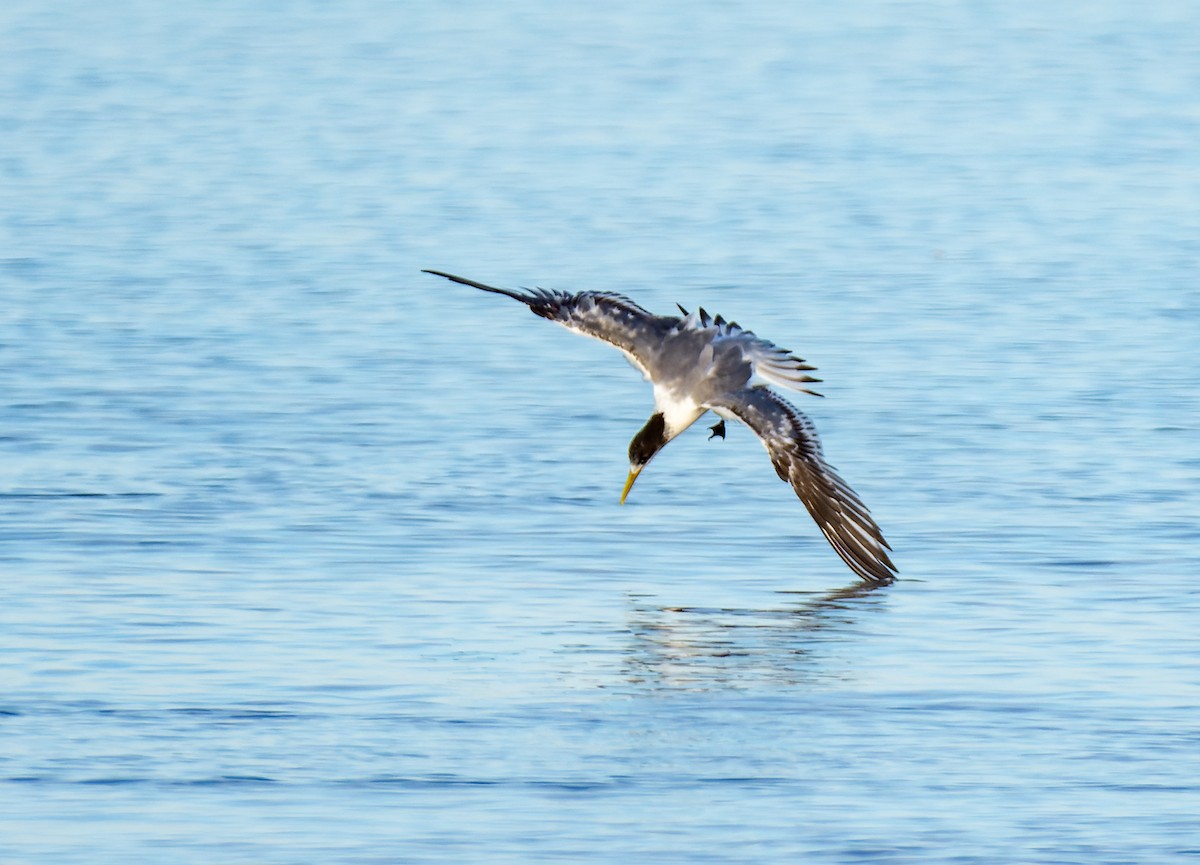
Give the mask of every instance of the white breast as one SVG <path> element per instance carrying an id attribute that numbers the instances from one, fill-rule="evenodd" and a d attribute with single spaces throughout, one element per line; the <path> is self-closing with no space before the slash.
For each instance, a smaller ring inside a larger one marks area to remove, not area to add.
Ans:
<path id="1" fill-rule="evenodd" d="M 699 405 L 687 395 L 682 395 L 659 386 L 655 386 L 654 393 L 656 411 L 663 415 L 668 439 L 672 438 L 678 435 L 690 426 L 705 413 L 706 409 Z"/>

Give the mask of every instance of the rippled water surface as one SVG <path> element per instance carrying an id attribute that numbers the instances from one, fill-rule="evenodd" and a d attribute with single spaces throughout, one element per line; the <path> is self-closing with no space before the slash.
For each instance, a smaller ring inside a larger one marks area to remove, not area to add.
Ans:
<path id="1" fill-rule="evenodd" d="M 0 12 L 0 806 L 0 861 L 18 863 L 348 863 L 501 862 L 1158 863 L 1200 858 L 1200 279 L 1200 14 L 1192 4 L 628 3 L 82 3 L 9 1 Z M 650 390 L 614 351 L 529 316 L 514 302 L 420 274 L 428 266 L 502 284 L 622 290 L 655 311 L 704 305 L 797 352 L 819 366 L 827 399 L 797 398 L 822 431 L 828 456 L 868 502 L 893 545 L 902 581 L 862 593 L 744 427 L 709 442 L 701 425 L 669 445 L 618 508 L 628 441 L 650 413 Z"/>

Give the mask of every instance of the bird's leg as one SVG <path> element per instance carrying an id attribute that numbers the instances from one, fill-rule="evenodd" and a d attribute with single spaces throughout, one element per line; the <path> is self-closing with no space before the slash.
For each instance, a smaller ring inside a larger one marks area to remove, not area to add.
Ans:
<path id="1" fill-rule="evenodd" d="M 710 427 L 711 433 L 709 440 L 715 437 L 719 437 L 725 439 L 726 432 L 724 419 L 720 419 L 717 423 Z"/>

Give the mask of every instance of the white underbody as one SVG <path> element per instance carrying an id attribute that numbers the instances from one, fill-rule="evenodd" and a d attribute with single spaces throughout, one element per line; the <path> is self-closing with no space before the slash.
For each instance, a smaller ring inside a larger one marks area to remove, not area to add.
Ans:
<path id="1" fill-rule="evenodd" d="M 655 410 L 663 415 L 668 440 L 680 434 L 698 420 L 708 409 L 694 401 L 690 396 L 679 394 L 656 384 L 654 388 Z"/>

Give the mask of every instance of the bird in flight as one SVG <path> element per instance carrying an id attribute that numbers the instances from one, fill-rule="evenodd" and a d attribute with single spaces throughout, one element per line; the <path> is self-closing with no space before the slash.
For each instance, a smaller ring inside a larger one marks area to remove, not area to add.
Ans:
<path id="1" fill-rule="evenodd" d="M 820 381 L 806 374 L 814 368 L 791 353 L 719 316 L 711 317 L 702 309 L 693 314 L 679 307 L 682 316 L 654 316 L 627 297 L 613 292 L 584 291 L 575 293 L 537 288 L 518 290 L 494 287 L 437 270 L 422 271 L 522 302 L 536 315 L 556 322 L 573 331 L 615 345 L 653 386 L 655 411 L 629 445 L 630 470 L 619 502 L 623 504 L 640 472 L 663 447 L 710 410 L 720 417 L 710 435 L 725 438 L 725 420 L 740 420 L 761 439 L 780 478 L 789 483 L 837 554 L 863 581 L 882 585 L 894 581 L 897 572 L 888 555 L 890 547 L 861 499 L 824 459 L 817 432 L 810 419 L 766 386 L 773 385 L 815 395 L 806 385 Z"/>

